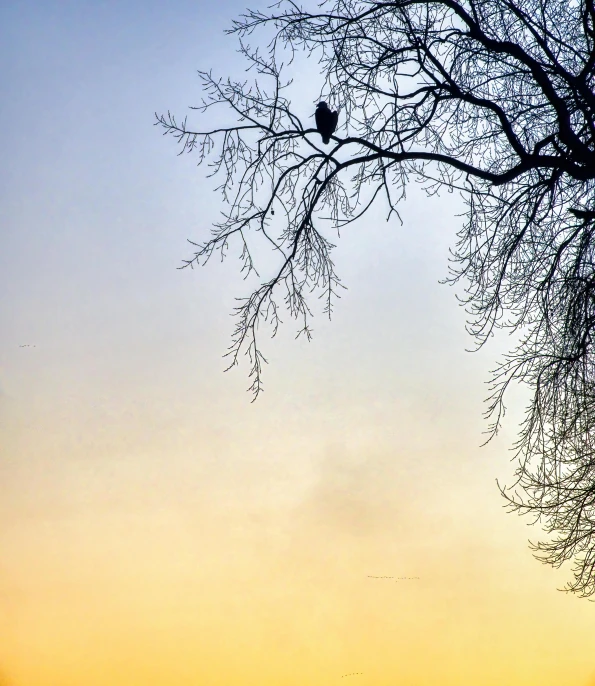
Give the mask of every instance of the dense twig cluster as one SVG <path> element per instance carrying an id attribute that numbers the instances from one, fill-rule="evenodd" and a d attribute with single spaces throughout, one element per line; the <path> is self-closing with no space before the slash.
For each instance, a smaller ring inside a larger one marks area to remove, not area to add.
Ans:
<path id="1" fill-rule="evenodd" d="M 279 257 L 278 268 L 237 308 L 238 321 L 230 353 L 234 365 L 243 349 L 251 356 L 252 391 L 260 392 L 262 357 L 255 338 L 259 319 L 270 319 L 275 331 L 279 321 L 277 293 L 281 291 L 291 314 L 302 322 L 300 331 L 310 335 L 307 292 L 321 289 L 329 315 L 340 283 L 330 256 L 333 246 L 323 232 L 328 224 L 337 228 L 362 216 L 375 200 L 384 196 L 392 215 L 409 179 L 422 180 L 429 192 L 444 187 L 462 192 L 469 211 L 453 254 L 451 280 L 465 284 L 470 331 L 481 345 L 496 328 L 511 328 L 520 341 L 494 373 L 489 409 L 492 434 L 498 430 L 504 409 L 503 396 L 511 382 L 523 381 L 533 393 L 518 443 L 517 489 L 503 491 L 513 509 L 534 514 L 553 537 L 535 547 L 543 560 L 555 565 L 574 559 L 574 580 L 567 588 L 584 596 L 595 594 L 595 462 L 593 440 L 595 416 L 595 375 L 592 338 L 595 327 L 595 93 L 595 9 L 592 0 L 398 0 L 387 2 L 328 0 L 309 12 L 291 0 L 282 0 L 267 13 L 250 11 L 233 24 L 244 55 L 259 74 L 256 83 L 224 81 L 202 72 L 206 98 L 200 110 L 221 104 L 237 115 L 237 124 L 209 132 L 193 132 L 170 115 L 157 117 L 166 132 L 176 136 L 186 152 L 197 151 L 201 160 L 209 158 L 229 209 L 224 219 L 186 264 L 191 266 L 236 241 L 242 246 L 245 271 L 256 271 L 247 235 L 261 234 Z M 302 51 L 320 59 L 325 99 L 341 108 L 342 129 L 332 137 L 332 150 L 324 152 L 315 134 L 293 113 L 278 61 L 287 50 L 292 57 Z M 274 37 L 263 56 L 243 43 L 254 31 L 269 27 Z"/>

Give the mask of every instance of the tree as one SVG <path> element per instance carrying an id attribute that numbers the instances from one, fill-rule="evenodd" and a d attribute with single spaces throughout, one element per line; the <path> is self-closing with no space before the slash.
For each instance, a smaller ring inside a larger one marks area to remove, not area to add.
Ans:
<path id="1" fill-rule="evenodd" d="M 501 489 L 511 509 L 533 515 L 550 537 L 532 546 L 538 558 L 556 567 L 572 559 L 574 579 L 565 589 L 585 597 L 595 594 L 595 374 L 593 344 L 595 326 L 595 8 L 592 0 L 326 0 L 309 12 L 291 0 L 281 0 L 267 12 L 249 11 L 232 24 L 246 61 L 258 73 L 254 82 L 218 78 L 210 72 L 199 72 L 206 94 L 198 111 L 220 106 L 237 118 L 229 126 L 197 133 L 170 113 L 156 117 L 164 132 L 175 136 L 185 152 L 198 152 L 199 161 L 210 159 L 228 209 L 208 241 L 196 245 L 195 254 L 183 266 L 200 264 L 235 240 L 242 246 L 245 272 L 256 271 L 249 240 L 262 239 L 278 258 L 277 268 L 237 307 L 237 323 L 229 353 L 232 367 L 243 350 L 251 358 L 251 390 L 258 396 L 264 359 L 257 342 L 257 323 L 268 319 L 275 334 L 279 321 L 280 292 L 291 315 L 300 321 L 300 332 L 310 337 L 308 291 L 319 289 L 330 317 L 340 283 L 331 257 L 333 245 L 326 234 L 360 218 L 381 197 L 393 216 L 409 180 L 421 181 L 429 193 L 444 188 L 461 192 L 467 207 L 466 219 L 452 253 L 450 281 L 463 284 L 470 332 L 480 347 L 496 329 L 509 329 L 517 342 L 494 372 L 488 406 L 491 436 L 497 432 L 503 416 L 505 391 L 515 381 L 527 385 L 531 397 L 516 447 L 518 463 L 515 486 Z M 318 58 L 323 76 L 320 98 L 340 108 L 339 130 L 331 138 L 331 149 L 322 149 L 317 131 L 298 117 L 289 97 L 291 81 L 284 77 L 283 57 L 296 58 L 301 53 Z M 268 36 L 261 49 L 251 49 L 246 40 L 255 34 Z"/>

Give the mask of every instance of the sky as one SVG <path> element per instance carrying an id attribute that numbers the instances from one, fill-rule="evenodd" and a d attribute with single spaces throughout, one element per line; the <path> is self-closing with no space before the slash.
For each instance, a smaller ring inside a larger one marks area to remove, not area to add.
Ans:
<path id="1" fill-rule="evenodd" d="M 223 33 L 247 0 L 165 3 L 157 0 L 86 2 L 0 2 L 0 412 L 0 686 L 257 686 L 595 686 L 595 605 L 559 591 L 571 570 L 553 570 L 534 561 L 526 541 L 540 536 L 524 519 L 506 513 L 495 481 L 512 482 L 511 446 L 522 411 L 523 392 L 514 393 L 503 432 L 483 448 L 485 380 L 507 341 L 497 341 L 472 355 L 454 289 L 441 284 L 463 207 L 454 195 L 428 199 L 413 185 L 401 209 L 403 223 L 384 221 L 383 207 L 343 233 L 334 260 L 346 287 L 332 321 L 315 318 L 313 342 L 294 340 L 296 325 L 287 318 L 277 338 L 265 341 L 265 392 L 252 404 L 246 364 L 224 374 L 235 297 L 247 294 L 237 260 L 215 261 L 196 271 L 175 269 L 192 253 L 186 239 L 201 240 L 223 207 L 214 182 L 153 125 L 155 111 L 185 115 L 201 99 L 196 69 L 243 75 L 235 39 Z M 306 113 L 318 95 L 318 66 L 311 61 L 296 67 L 295 101 Z"/>

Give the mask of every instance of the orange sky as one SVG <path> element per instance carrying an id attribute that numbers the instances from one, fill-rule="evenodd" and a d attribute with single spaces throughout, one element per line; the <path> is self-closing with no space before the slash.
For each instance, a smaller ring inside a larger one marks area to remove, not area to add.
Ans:
<path id="1" fill-rule="evenodd" d="M 234 260 L 189 273 L 175 269 L 189 253 L 185 239 L 204 235 L 221 206 L 204 176 L 151 126 L 154 109 L 180 111 L 199 98 L 193 70 L 220 61 L 222 70 L 238 68 L 232 44 L 220 31 L 244 5 L 220 2 L 201 14 L 195 3 L 183 2 L 173 12 L 158 2 L 109 2 L 84 10 L 74 3 L 32 2 L 0 8 L 1 49 L 14 68 L 2 76 L 11 99 L 1 112 L 3 144 L 11 161 L 3 172 L 0 277 L 0 686 L 333 686 L 595 686 L 595 605 L 557 591 L 569 577 L 569 570 L 554 571 L 534 561 L 526 539 L 539 533 L 503 510 L 495 478 L 511 483 L 510 447 L 522 409 L 522 393 L 512 398 L 510 417 L 500 438 L 482 449 L 484 380 L 504 342 L 472 356 L 452 289 L 439 285 L 462 207 L 451 196 L 428 200 L 413 187 L 403 208 L 403 226 L 381 222 L 382 210 L 345 233 L 337 250 L 336 265 L 347 286 L 331 323 L 316 319 L 314 342 L 294 341 L 294 326 L 289 321 L 274 341 L 265 340 L 265 394 L 250 405 L 246 366 L 223 375 L 235 296 L 246 293 Z M 305 108 L 309 102 L 305 81 L 298 84 Z"/>

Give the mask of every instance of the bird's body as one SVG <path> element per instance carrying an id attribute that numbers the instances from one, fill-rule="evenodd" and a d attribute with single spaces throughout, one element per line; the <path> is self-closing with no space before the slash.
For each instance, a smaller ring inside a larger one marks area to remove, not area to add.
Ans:
<path id="1" fill-rule="evenodd" d="M 326 102 L 320 102 L 317 106 L 315 113 L 315 118 L 317 130 L 321 134 L 324 145 L 330 143 L 330 136 L 336 131 L 338 120 L 338 111 L 331 112 Z"/>

